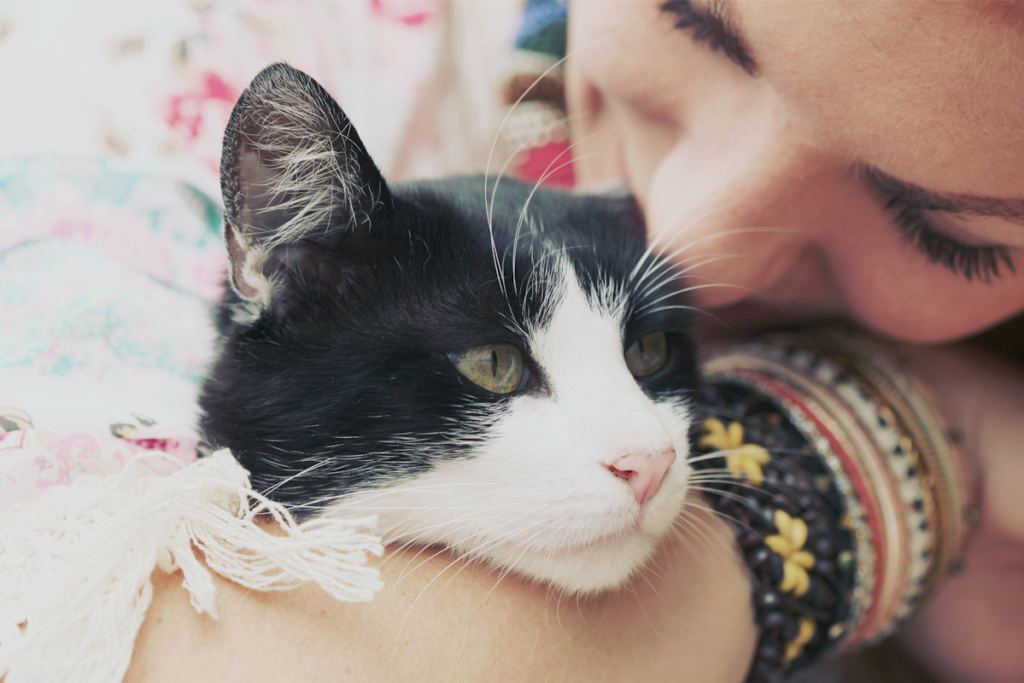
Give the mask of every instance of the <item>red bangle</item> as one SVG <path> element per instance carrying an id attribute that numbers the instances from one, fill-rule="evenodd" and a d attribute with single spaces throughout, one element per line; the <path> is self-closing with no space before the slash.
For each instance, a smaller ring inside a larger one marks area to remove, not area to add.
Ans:
<path id="1" fill-rule="evenodd" d="M 704 402 L 709 432 L 697 438 L 698 448 L 718 448 L 733 479 L 705 489 L 717 510 L 737 519 L 741 550 L 755 578 L 754 599 L 762 634 L 749 681 L 766 681 L 791 668 L 803 665 L 829 651 L 840 651 L 886 636 L 906 619 L 945 574 L 961 540 L 960 508 L 965 500 L 963 479 L 937 413 L 909 379 L 888 358 L 885 349 L 861 334 L 846 330 L 768 335 L 718 352 L 705 366 Z M 835 559 L 848 564 L 845 574 L 802 547 L 794 551 L 780 526 L 812 529 L 801 515 L 816 516 L 829 509 L 834 518 L 827 523 L 815 522 L 815 543 L 848 545 Z M 773 413 L 792 442 L 780 451 L 776 444 L 764 444 L 763 469 L 742 463 L 739 453 L 753 453 L 764 430 L 763 416 Z M 801 572 L 800 587 L 830 581 L 841 595 L 829 611 L 798 593 L 787 592 Z M 780 556 L 786 577 L 766 580 L 762 565 L 766 551 Z M 766 608 L 763 595 L 780 589 L 783 616 L 773 598 Z M 694 464 L 696 471 L 721 465 L 711 457 Z M 784 518 L 764 524 L 780 510 L 789 507 Z M 740 499 L 761 515 L 749 516 Z M 734 444 L 723 435 L 746 435 Z M 784 657 L 771 658 L 780 647 L 786 648 Z M 796 507 L 796 500 L 811 500 L 808 507 Z M 815 481 L 815 490 L 799 482 Z M 828 505 L 812 502 L 821 497 Z"/>

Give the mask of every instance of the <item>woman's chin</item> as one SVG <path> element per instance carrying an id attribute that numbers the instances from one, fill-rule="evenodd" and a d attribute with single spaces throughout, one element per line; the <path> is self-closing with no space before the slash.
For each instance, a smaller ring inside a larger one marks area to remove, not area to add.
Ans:
<path id="1" fill-rule="evenodd" d="M 845 321 L 849 319 L 842 310 L 833 305 L 805 304 L 775 305 L 745 301 L 720 308 L 709 309 L 706 316 L 700 316 L 701 320 L 695 320 L 697 333 L 700 337 L 713 339 L 723 337 L 729 337 L 766 329 L 802 323 L 833 323 Z"/>

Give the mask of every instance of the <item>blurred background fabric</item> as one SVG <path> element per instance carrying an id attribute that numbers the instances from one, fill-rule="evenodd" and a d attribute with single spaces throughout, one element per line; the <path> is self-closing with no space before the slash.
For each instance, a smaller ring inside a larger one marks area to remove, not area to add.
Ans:
<path id="1" fill-rule="evenodd" d="M 389 181 L 483 170 L 506 106 L 500 94 L 519 22 L 519 0 L 262 0 L 219 2 L 203 0 L 23 0 L 0 2 L 0 474 L 0 508 L 36 498 L 49 487 L 73 483 L 81 475 L 115 475 L 129 457 L 142 450 L 159 449 L 190 463 L 205 448 L 195 427 L 197 392 L 215 348 L 212 309 L 223 290 L 225 268 L 218 175 L 223 131 L 235 101 L 257 71 L 282 60 L 312 75 L 339 101 Z"/>
<path id="2" fill-rule="evenodd" d="M 490 144 L 502 104 L 497 94 L 518 24 L 518 2 L 506 0 L 261 0 L 220 2 L 207 0 L 8 0 L 0 5 L 0 160 L 44 155 L 105 157 L 131 163 L 135 168 L 175 175 L 216 196 L 222 133 L 235 100 L 254 75 L 269 63 L 282 60 L 310 74 L 330 91 L 349 115 L 375 160 L 389 178 L 423 177 L 478 167 L 481 147 Z"/>

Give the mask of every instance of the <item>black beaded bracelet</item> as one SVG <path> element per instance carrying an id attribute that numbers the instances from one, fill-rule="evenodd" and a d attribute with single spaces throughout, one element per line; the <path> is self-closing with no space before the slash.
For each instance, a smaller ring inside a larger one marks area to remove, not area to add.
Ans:
<path id="1" fill-rule="evenodd" d="M 857 331 L 834 329 L 767 335 L 720 351 L 706 363 L 694 435 L 693 485 L 704 493 L 714 509 L 735 527 L 739 548 L 751 574 L 759 640 L 748 678 L 749 683 L 766 683 L 824 656 L 887 636 L 930 594 L 955 561 L 964 537 L 960 516 L 966 503 L 967 479 L 941 420 L 925 393 L 897 364 L 885 346 Z"/>
<path id="2" fill-rule="evenodd" d="M 741 425 L 743 441 L 761 446 L 773 457 L 763 465 L 760 484 L 746 476 L 740 481 L 704 481 L 703 486 L 714 509 L 736 527 L 739 546 L 752 575 L 753 599 L 760 632 L 756 654 L 747 680 L 751 683 L 770 682 L 786 671 L 813 661 L 835 641 L 828 636 L 832 626 L 845 623 L 851 609 L 850 598 L 854 585 L 853 541 L 850 530 L 839 525 L 845 511 L 844 497 L 836 485 L 831 472 L 808 440 L 768 397 L 741 383 L 719 382 L 704 384 L 701 397 L 703 417 L 693 438 L 697 452 L 728 451 L 706 443 L 706 419 Z M 786 556 L 772 549 L 765 539 L 782 534 L 776 519 L 781 514 L 789 518 L 791 538 L 793 520 L 802 520 L 806 528 L 806 539 L 794 551 L 807 547 L 814 556 L 813 566 L 793 568 L 795 551 Z M 785 578 L 787 559 L 793 572 L 803 571 L 807 576 L 807 585 L 800 595 L 778 588 Z M 728 471 L 725 452 L 719 457 L 697 458 L 693 468 L 698 472 Z"/>

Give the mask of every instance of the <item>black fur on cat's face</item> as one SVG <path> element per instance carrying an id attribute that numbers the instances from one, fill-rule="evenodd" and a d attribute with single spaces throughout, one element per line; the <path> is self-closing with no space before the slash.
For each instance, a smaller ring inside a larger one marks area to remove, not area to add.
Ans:
<path id="1" fill-rule="evenodd" d="M 677 275 L 647 249 L 643 220 L 632 197 L 569 195 L 504 179 L 456 178 L 388 187 L 345 115 L 325 91 L 306 75 L 280 63 L 261 71 L 236 105 L 225 135 L 222 174 L 231 287 L 218 311 L 223 350 L 201 393 L 202 429 L 213 446 L 228 447 L 250 473 L 253 486 L 301 514 L 377 514 L 384 540 L 440 544 L 575 592 L 618 586 L 642 563 L 675 522 L 687 490 L 687 436 L 696 369 Z"/>

